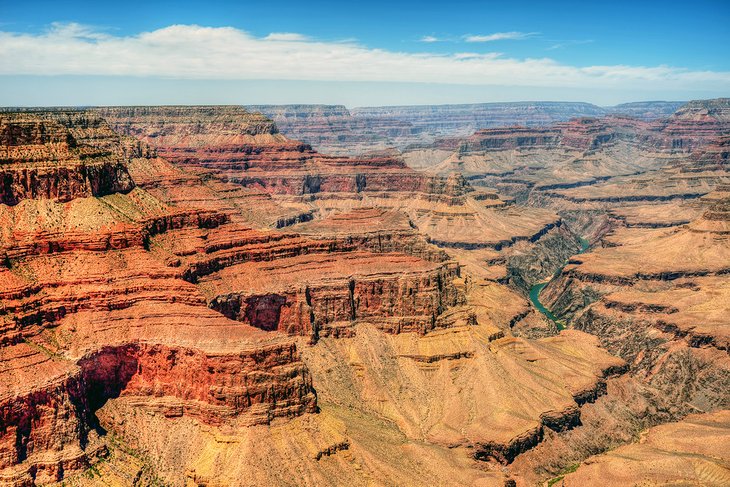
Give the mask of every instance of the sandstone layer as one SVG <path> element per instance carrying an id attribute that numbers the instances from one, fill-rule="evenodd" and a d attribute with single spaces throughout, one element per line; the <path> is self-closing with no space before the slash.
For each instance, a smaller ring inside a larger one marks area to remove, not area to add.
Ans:
<path id="1" fill-rule="evenodd" d="M 316 409 L 316 399 L 308 372 L 292 339 L 274 336 L 226 318 L 208 308 L 203 295 L 179 267 L 172 267 L 149 251 L 150 239 L 168 232 L 215 228 L 227 220 L 225 214 L 193 208 L 171 208 L 134 185 L 127 170 L 122 141 L 103 120 L 90 113 L 50 113 L 5 114 L 6 133 L 14 134 L 14 158 L 3 162 L 3 170 L 14 173 L 31 158 L 46 157 L 58 148 L 60 138 L 91 155 L 80 163 L 74 158 L 53 158 L 48 162 L 56 187 L 65 180 L 62 163 L 82 177 L 84 184 L 65 192 L 35 191 L 33 184 L 44 180 L 32 177 L 25 197 L 14 205 L 2 204 L 2 313 L 0 325 L 3 361 L 0 402 L 2 432 L 0 478 L 13 485 L 45 483 L 85 469 L 107 450 L 94 413 L 111 397 L 136 398 L 137 407 L 170 416 L 189 415 L 211 425 L 232 417 L 251 423 L 269 422 L 273 417 L 298 415 Z M 106 172 L 92 170 L 98 151 L 117 157 L 119 179 L 110 178 Z M 69 148 L 61 144 L 62 153 L 69 153 Z"/>

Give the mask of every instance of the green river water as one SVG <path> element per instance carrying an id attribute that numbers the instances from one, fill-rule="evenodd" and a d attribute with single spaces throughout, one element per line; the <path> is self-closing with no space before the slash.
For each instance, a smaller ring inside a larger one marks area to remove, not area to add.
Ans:
<path id="1" fill-rule="evenodd" d="M 529 293 L 529 298 L 537 310 L 544 314 L 549 319 L 554 322 L 559 330 L 565 329 L 566 325 L 560 320 L 548 309 L 540 302 L 539 297 L 541 290 L 551 281 L 546 281 L 532 286 Z M 579 254 L 584 252 L 589 248 L 589 243 L 587 239 L 581 237 L 579 238 L 581 247 Z M 554 276 L 559 275 L 565 265 L 565 262 L 562 267 L 555 272 Z"/>

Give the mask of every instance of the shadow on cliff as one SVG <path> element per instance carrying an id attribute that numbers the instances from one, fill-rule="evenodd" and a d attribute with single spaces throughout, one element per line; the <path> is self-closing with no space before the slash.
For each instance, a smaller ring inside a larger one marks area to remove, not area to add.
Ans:
<path id="1" fill-rule="evenodd" d="M 88 428 L 81 435 L 81 444 L 84 448 L 88 440 L 88 432 L 92 429 L 101 435 L 106 434 L 106 430 L 100 425 L 96 412 L 103 407 L 108 400 L 119 397 L 133 376 L 139 372 L 141 366 L 139 362 L 137 348 L 131 345 L 119 347 L 105 347 L 92 355 L 84 358 L 78 363 L 81 368 L 81 390 L 84 396 L 77 399 L 77 405 L 80 417 L 84 419 Z"/>

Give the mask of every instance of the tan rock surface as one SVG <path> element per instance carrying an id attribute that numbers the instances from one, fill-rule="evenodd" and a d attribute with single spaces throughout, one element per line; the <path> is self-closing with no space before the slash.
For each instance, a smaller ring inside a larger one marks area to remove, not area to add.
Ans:
<path id="1" fill-rule="evenodd" d="M 721 486 L 730 483 L 730 459 L 728 455 L 727 442 L 730 435 L 730 410 L 700 415 L 692 415 L 677 423 L 670 423 L 652 428 L 642 435 L 638 443 L 621 447 L 606 454 L 590 458 L 573 473 L 566 475 L 564 479 L 553 485 L 568 486 L 579 486 L 606 483 L 617 485 L 684 485 Z"/>

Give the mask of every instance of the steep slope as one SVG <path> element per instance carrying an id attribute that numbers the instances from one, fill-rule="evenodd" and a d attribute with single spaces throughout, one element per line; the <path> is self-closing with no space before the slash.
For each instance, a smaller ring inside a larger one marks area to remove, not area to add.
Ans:
<path id="1" fill-rule="evenodd" d="M 122 162 L 122 148 L 111 146 L 108 140 L 115 137 L 109 127 L 98 119 L 88 118 L 80 114 L 57 114 L 56 120 L 44 120 L 31 114 L 0 114 L 0 161 L 2 165 L 2 191 L 0 195 L 0 203 L 14 205 L 25 199 L 43 198 L 58 201 L 68 201 L 78 197 L 91 196 L 101 196 L 117 192 L 128 192 L 133 188 L 133 184 Z M 85 137 L 95 139 L 96 147 L 85 143 Z"/>

